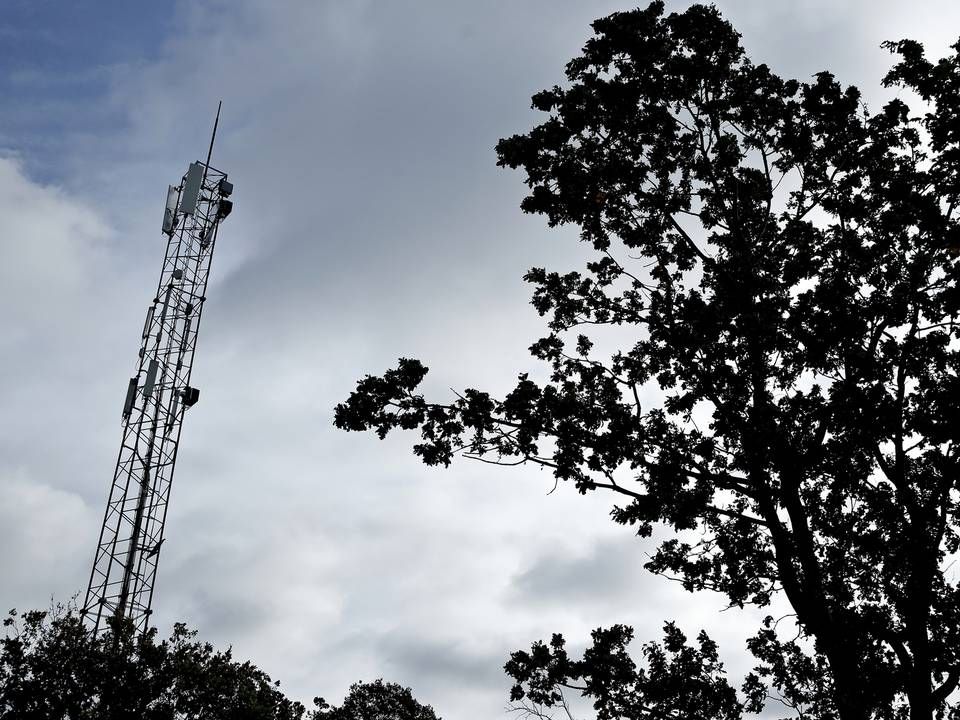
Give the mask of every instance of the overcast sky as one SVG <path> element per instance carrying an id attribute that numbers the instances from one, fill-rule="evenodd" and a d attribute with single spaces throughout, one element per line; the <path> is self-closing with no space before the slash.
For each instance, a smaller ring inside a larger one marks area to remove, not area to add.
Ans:
<path id="1" fill-rule="evenodd" d="M 0 607 L 36 608 L 85 590 L 120 437 L 120 410 L 164 250 L 160 227 L 166 187 L 204 154 L 217 99 L 225 103 L 213 162 L 234 180 L 236 208 L 221 231 L 193 374 L 202 400 L 187 414 L 154 602 L 155 620 L 163 633 L 178 619 L 265 669 L 294 697 L 339 700 L 350 682 L 381 677 L 402 683 L 449 720 L 503 717 L 509 684 L 501 669 L 510 652 L 559 631 L 580 647 L 593 627 L 633 623 L 641 640 L 656 638 L 663 620 L 676 618 L 689 635 L 708 627 L 734 675 L 749 668 L 742 644 L 752 625 L 712 595 L 690 596 L 641 570 L 649 546 L 607 519 L 612 499 L 556 490 L 546 473 L 457 463 L 449 471 L 425 469 L 408 452 L 414 438 L 341 433 L 332 427 L 333 408 L 363 374 L 384 371 L 400 356 L 418 357 L 431 368 L 427 388 L 439 399 L 466 385 L 502 392 L 520 372 L 538 370 L 526 349 L 542 330 L 521 275 L 534 264 L 566 270 L 580 261 L 575 236 L 521 214 L 522 176 L 495 168 L 494 143 L 535 123 L 529 95 L 562 80 L 562 68 L 588 38 L 590 20 L 626 6 L 607 1 L 503 0 L 346 1 L 234 0 L 175 2 L 5 0 L 0 24 L 0 304 L 4 308 L 0 354 Z M 948 1 L 743 0 L 718 4 L 741 32 L 751 58 L 801 80 L 825 68 L 880 102 L 879 82 L 889 61 L 880 41 L 914 36 L 939 56 L 960 34 L 960 8 Z"/>

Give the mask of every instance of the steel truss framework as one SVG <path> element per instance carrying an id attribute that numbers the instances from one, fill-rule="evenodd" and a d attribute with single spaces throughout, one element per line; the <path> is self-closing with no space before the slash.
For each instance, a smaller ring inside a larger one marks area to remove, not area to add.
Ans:
<path id="1" fill-rule="evenodd" d="M 106 628 L 110 617 L 128 618 L 139 633 L 148 629 L 153 592 L 184 413 L 198 399 L 198 392 L 189 385 L 212 258 L 220 222 L 233 206 L 227 198 L 232 189 L 224 173 L 210 167 L 208 163 L 194 163 L 178 187 L 171 187 L 164 229 L 168 239 L 157 291 L 147 312 L 136 374 L 130 381 L 123 413 L 122 441 L 82 612 L 95 633 Z"/>

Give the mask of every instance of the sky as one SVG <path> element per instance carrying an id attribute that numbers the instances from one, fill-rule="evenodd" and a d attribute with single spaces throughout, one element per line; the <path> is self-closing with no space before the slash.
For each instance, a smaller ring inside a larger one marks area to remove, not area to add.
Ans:
<path id="1" fill-rule="evenodd" d="M 425 468 L 409 452 L 415 437 L 343 433 L 332 426 L 333 409 L 364 374 L 383 372 L 401 356 L 418 358 L 431 368 L 425 390 L 439 400 L 466 386 L 502 393 L 521 372 L 542 372 L 526 349 L 544 330 L 521 277 L 533 265 L 572 270 L 584 257 L 574 234 L 520 213 L 522 175 L 495 168 L 494 143 L 539 121 L 528 101 L 533 92 L 563 81 L 562 67 L 582 47 L 594 18 L 632 6 L 602 0 L 424 0 L 386 3 L 369 0 L 197 0 L 185 2 L 6 0 L 0 26 L 0 305 L 5 309 L 0 343 L 0 608 L 36 608 L 84 591 L 119 445 L 121 405 L 164 250 L 160 227 L 166 190 L 205 151 L 218 99 L 224 107 L 213 162 L 235 182 L 235 209 L 220 233 L 193 375 L 202 399 L 187 413 L 154 599 L 154 620 L 163 633 L 178 619 L 199 630 L 200 637 L 257 663 L 295 697 L 340 699 L 351 682 L 380 678 L 403 683 L 447 720 L 504 717 L 510 682 L 501 669 L 510 652 L 561 631 L 574 649 L 585 646 L 592 628 L 627 622 L 641 641 L 658 638 L 663 620 L 676 619 L 689 636 L 706 627 L 734 677 L 751 667 L 743 646 L 757 615 L 727 611 L 720 596 L 690 594 L 641 568 L 652 546 L 609 520 L 612 497 L 580 495 L 533 468 L 494 468 L 461 460 L 447 470 Z M 859 87 L 874 108 L 889 94 L 878 85 L 889 63 L 881 40 L 916 37 L 937 57 L 960 35 L 960 10 L 953 2 L 730 0 L 717 5 L 739 30 L 749 55 L 782 75 L 805 79 L 824 68 Z"/>

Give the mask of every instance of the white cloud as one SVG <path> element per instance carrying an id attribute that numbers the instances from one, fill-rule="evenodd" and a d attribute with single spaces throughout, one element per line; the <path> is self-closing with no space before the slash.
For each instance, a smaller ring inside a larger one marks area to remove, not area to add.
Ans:
<path id="1" fill-rule="evenodd" d="M 0 306 L 6 311 L 0 341 L 0 397 L 5 398 L 0 418 L 0 529 L 4 551 L 0 558 L 0 571 L 6 579 L 0 603 L 8 605 L 46 604 L 52 594 L 65 601 L 85 584 L 102 510 L 85 504 L 84 493 L 94 474 L 91 459 L 107 449 L 88 434 L 88 416 L 102 406 L 105 387 L 98 370 L 110 366 L 108 338 L 112 336 L 109 309 L 118 281 L 108 248 L 114 234 L 98 212 L 59 188 L 37 184 L 24 175 L 17 160 L 2 157 L 0 167 Z"/>
<path id="2" fill-rule="evenodd" d="M 104 281 L 104 243 L 109 236 L 108 228 L 96 212 L 56 188 L 40 186 L 25 177 L 18 162 L 11 158 L 0 158 L 0 209 L 3 261 L 0 265 L 0 299 L 8 314 L 0 341 L 6 352 L 13 352 L 27 340 L 48 343 L 74 327 L 72 316 L 75 303 Z"/>
<path id="3" fill-rule="evenodd" d="M 52 598 L 59 602 L 67 602 L 85 580 L 90 568 L 84 569 L 93 549 L 86 547 L 90 539 L 89 528 L 99 522 L 99 513 L 91 510 L 78 495 L 51 486 L 27 474 L 23 469 L 0 466 L 0 547 L 4 548 L 0 561 L 0 574 L 5 578 L 1 602 L 4 611 L 12 607 L 23 609 L 47 608 Z"/>

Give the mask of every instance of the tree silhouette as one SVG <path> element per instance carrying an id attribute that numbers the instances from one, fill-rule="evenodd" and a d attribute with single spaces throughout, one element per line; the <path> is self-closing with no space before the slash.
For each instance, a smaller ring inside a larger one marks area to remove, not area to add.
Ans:
<path id="1" fill-rule="evenodd" d="M 555 634 L 549 644 L 535 643 L 529 652 L 520 651 L 513 654 L 505 669 L 515 682 L 510 698 L 531 716 L 547 717 L 546 710 L 559 705 L 570 714 L 563 695 L 563 688 L 573 688 L 592 699 L 599 719 L 622 718 L 626 720 L 646 720 L 650 718 L 681 718 L 685 720 L 733 720 L 740 717 L 742 705 L 724 676 L 715 645 L 703 632 L 697 639 L 698 648 L 687 646 L 686 638 L 671 622 L 664 627 L 664 644 L 650 643 L 642 648 L 646 666 L 639 669 L 626 649 L 633 636 L 633 629 L 620 625 L 593 633 L 593 644 L 581 660 L 571 660 L 566 651 L 563 636 Z"/>
<path id="2" fill-rule="evenodd" d="M 269 676 L 250 663 L 234 661 L 231 651 L 217 652 L 210 644 L 194 641 L 195 633 L 178 623 L 168 640 L 158 641 L 154 630 L 147 634 L 135 634 L 131 623 L 114 623 L 109 632 L 93 636 L 76 613 L 59 607 L 53 613 L 34 611 L 19 616 L 12 610 L 4 622 L 8 632 L 0 642 L 0 718 L 6 720 L 118 720 L 122 718 L 153 720 L 299 720 L 304 717 L 304 706 L 286 698 Z"/>
<path id="3" fill-rule="evenodd" d="M 315 699 L 316 709 L 308 712 L 302 704 L 286 697 L 268 675 L 249 662 L 234 661 L 232 651 L 216 651 L 211 644 L 195 641 L 196 633 L 176 623 L 169 639 L 158 641 L 155 631 L 137 635 L 130 623 L 113 623 L 108 632 L 93 636 L 74 611 L 60 607 L 51 612 L 31 611 L 20 616 L 13 610 L 4 621 L 8 634 L 0 641 L 0 720 L 267 720 L 438 720 L 432 709 L 417 702 L 407 688 L 381 681 L 353 684 L 342 706 L 332 706 L 319 698 Z"/>
<path id="4" fill-rule="evenodd" d="M 439 720 L 431 707 L 420 704 L 412 695 L 411 690 L 394 683 L 384 683 L 381 679 L 370 683 L 357 683 L 352 685 L 341 706 L 330 706 L 322 699 L 315 700 L 320 709 L 311 716 L 312 720 Z"/>
<path id="5" fill-rule="evenodd" d="M 561 273 L 535 267 L 524 277 L 534 286 L 533 305 L 548 321 L 549 333 L 530 348 L 552 371 L 545 384 L 524 375 L 502 400 L 469 388 L 447 403 L 429 402 L 416 390 L 428 369 L 409 358 L 381 376 L 367 376 L 336 410 L 335 424 L 347 430 L 419 429 L 422 439 L 413 449 L 428 465 L 447 465 L 455 454 L 501 463 L 541 464 L 582 493 L 605 489 L 621 498 L 612 518 L 648 537 L 656 526 L 674 529 L 646 567 L 681 577 L 686 589 L 724 592 L 733 606 L 765 606 L 779 593 L 792 605 L 802 637 L 783 640 L 769 620 L 749 645 L 760 664 L 746 684 L 746 706 L 755 710 L 770 691 L 808 717 L 925 719 L 943 710 L 960 677 L 960 608 L 957 584 L 944 573 L 958 546 L 960 399 L 957 262 L 960 245 L 960 59 L 957 54 L 932 63 L 914 40 L 885 43 L 896 59 L 883 83 L 909 92 L 871 113 L 857 91 L 822 71 L 809 82 L 784 79 L 748 59 L 733 28 L 710 6 L 665 16 L 662 1 L 597 20 L 582 53 L 566 66 L 567 84 L 535 94 L 532 105 L 547 117 L 529 132 L 499 141 L 499 165 L 524 170 L 530 191 L 521 208 L 545 216 L 550 226 L 575 225 L 595 253 L 582 271 Z"/>

